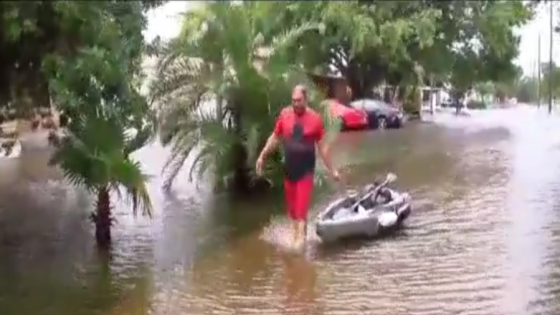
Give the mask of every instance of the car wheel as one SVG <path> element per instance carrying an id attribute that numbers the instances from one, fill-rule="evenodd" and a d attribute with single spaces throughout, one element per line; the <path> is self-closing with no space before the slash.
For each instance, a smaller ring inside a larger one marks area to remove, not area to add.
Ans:
<path id="1" fill-rule="evenodd" d="M 375 113 L 371 113 L 369 114 L 368 115 L 368 124 L 370 129 L 376 129 L 378 126 L 378 122 L 377 115 Z"/>
<path id="2" fill-rule="evenodd" d="M 387 121 L 386 117 L 382 116 L 381 115 L 378 119 L 378 129 L 386 129 L 387 127 Z"/>

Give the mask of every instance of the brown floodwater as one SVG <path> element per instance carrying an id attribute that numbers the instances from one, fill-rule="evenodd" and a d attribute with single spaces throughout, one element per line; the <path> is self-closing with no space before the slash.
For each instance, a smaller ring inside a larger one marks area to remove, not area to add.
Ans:
<path id="1" fill-rule="evenodd" d="M 440 115 L 428 123 L 413 123 L 400 130 L 346 133 L 336 139 L 336 161 L 344 170 L 347 188 L 358 187 L 389 171 L 399 175 L 395 187 L 409 191 L 414 201 L 414 211 L 403 229 L 393 235 L 373 241 L 354 241 L 328 245 L 320 243 L 311 227 L 306 254 L 295 254 L 283 249 L 290 238 L 288 222 L 284 216 L 282 198 L 228 202 L 209 193 L 204 183 L 189 183 L 185 171 L 169 195 L 161 192 L 161 169 L 168 151 L 154 144 L 136 153 L 151 176 L 150 188 L 156 212 L 153 219 L 133 218 L 128 207 L 119 203 L 115 209 L 114 246 L 110 257 L 100 255 L 95 249 L 88 215 L 92 202 L 86 194 L 66 185 L 57 171 L 46 166 L 48 152 L 42 147 L 29 145 L 20 159 L 0 162 L 0 315 L 179 314 L 431 314 L 479 314 L 483 315 L 560 314 L 560 119 L 530 108 L 474 112 L 470 118 Z M 341 187 L 327 183 L 317 190 L 313 208 L 315 214 L 339 193 Z"/>

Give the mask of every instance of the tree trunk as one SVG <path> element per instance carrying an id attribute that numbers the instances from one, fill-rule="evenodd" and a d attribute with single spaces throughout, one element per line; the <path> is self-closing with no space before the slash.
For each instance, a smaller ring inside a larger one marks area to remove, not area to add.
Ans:
<path id="1" fill-rule="evenodd" d="M 234 194 L 245 195 L 260 191 L 269 186 L 267 181 L 256 179 L 251 173 L 253 169 L 254 165 L 248 161 L 250 156 L 247 148 L 244 142 L 243 125 L 248 122 L 244 119 L 239 104 L 243 104 L 243 99 L 233 91 L 225 100 L 231 114 L 231 123 L 230 130 L 239 141 L 233 145 L 230 160 L 228 165 L 233 171 L 233 178 L 226 185 Z"/>
<path id="2" fill-rule="evenodd" d="M 223 97 L 220 95 L 218 95 L 216 101 L 216 117 L 217 121 L 223 124 L 224 119 L 223 114 Z"/>
<path id="3" fill-rule="evenodd" d="M 371 90 L 373 87 L 363 75 L 360 71 L 356 71 L 353 69 L 349 69 L 346 79 L 351 90 L 352 94 L 351 98 L 352 100 L 365 98 L 369 96 L 368 90 Z"/>
<path id="4" fill-rule="evenodd" d="M 224 98 L 222 93 L 218 93 L 217 95 L 216 102 L 216 117 L 217 121 L 223 124 L 224 120 L 223 113 Z M 221 72 L 220 84 L 220 88 L 223 83 L 224 77 L 223 79 L 224 73 L 224 69 L 223 62 L 220 62 L 217 66 L 217 70 L 220 74 Z M 221 56 L 220 61 L 223 61 L 223 56 Z"/>
<path id="5" fill-rule="evenodd" d="M 97 243 L 100 248 L 108 248 L 111 243 L 111 227 L 112 223 L 111 212 L 110 196 L 107 187 L 103 187 L 98 190 L 97 198 L 96 211 L 92 216 L 95 226 L 95 234 Z"/>
<path id="6" fill-rule="evenodd" d="M 248 173 L 247 162 L 248 155 L 245 146 L 240 142 L 233 146 L 233 149 L 231 162 L 234 170 L 232 186 L 233 191 L 237 193 L 246 193 L 249 191 L 250 183 L 250 177 Z M 232 110 L 233 126 L 233 131 L 238 139 L 242 139 L 242 124 L 243 124 L 241 112 L 234 99 L 232 103 L 234 106 Z"/>
<path id="7" fill-rule="evenodd" d="M 383 70 L 375 65 L 367 64 L 362 67 L 358 61 L 351 61 L 351 63 L 347 69 L 345 75 L 345 77 L 352 92 L 352 100 L 367 98 L 372 98 L 374 95 L 374 87 L 382 82 L 383 77 L 380 74 Z"/>
<path id="8" fill-rule="evenodd" d="M 247 165 L 247 155 L 246 148 L 241 144 L 239 144 L 234 147 L 234 158 L 233 158 L 235 170 L 234 172 L 233 187 L 234 191 L 238 193 L 245 194 L 249 193 L 250 189 L 250 178 Z"/>
<path id="9" fill-rule="evenodd" d="M 407 85 L 403 87 L 404 90 L 403 109 L 407 114 L 412 115 L 419 115 L 421 111 L 421 97 L 420 92 L 418 86 L 414 84 Z"/>

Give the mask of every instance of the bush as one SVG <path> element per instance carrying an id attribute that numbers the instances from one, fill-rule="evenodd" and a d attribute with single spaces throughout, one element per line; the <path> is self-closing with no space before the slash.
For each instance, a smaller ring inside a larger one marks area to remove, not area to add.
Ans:
<path id="1" fill-rule="evenodd" d="M 415 113 L 420 112 L 421 106 L 421 96 L 417 87 L 415 86 L 409 86 L 405 88 L 405 96 L 403 104 L 403 109 L 407 114 L 411 114 Z"/>
<path id="2" fill-rule="evenodd" d="M 488 106 L 487 105 L 485 102 L 476 100 L 472 100 L 467 103 L 467 108 L 470 109 L 487 109 Z"/>

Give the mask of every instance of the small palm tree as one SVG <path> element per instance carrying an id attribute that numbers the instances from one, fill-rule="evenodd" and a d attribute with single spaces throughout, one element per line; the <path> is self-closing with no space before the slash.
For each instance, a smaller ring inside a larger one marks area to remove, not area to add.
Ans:
<path id="1" fill-rule="evenodd" d="M 152 114 L 145 98 L 140 93 L 142 75 L 140 66 L 144 44 L 141 31 L 144 20 L 143 14 L 144 6 L 139 2 L 103 2 L 92 5 L 67 3 L 57 11 L 63 20 L 74 21 L 80 20 L 80 27 L 72 31 L 72 38 L 80 40 L 66 42 L 42 59 L 42 68 L 48 81 L 49 93 L 52 103 L 58 111 L 64 113 L 66 126 L 59 141 L 55 141 L 56 151 L 51 162 L 60 168 L 70 183 L 84 188 L 96 196 L 96 205 L 91 217 L 95 224 L 97 242 L 102 247 L 107 247 L 111 241 L 111 192 L 132 202 L 134 214 L 138 211 L 150 216 L 152 208 L 146 185 L 146 178 L 137 162 L 129 155 L 149 140 L 150 128 L 142 122 Z M 139 131 L 131 135 L 127 130 L 133 127 Z"/>
<path id="2" fill-rule="evenodd" d="M 116 192 L 121 198 L 123 190 L 131 204 L 135 215 L 139 209 L 145 215 L 151 215 L 152 207 L 146 184 L 146 176 L 142 173 L 140 164 L 129 157 L 130 153 L 142 146 L 148 139 L 149 132 L 146 128 L 135 133 L 134 137 L 128 136 L 123 123 L 116 118 L 100 112 L 102 111 L 90 111 L 73 118 L 65 136 L 58 145 L 58 149 L 51 162 L 57 164 L 71 184 L 84 188 L 96 196 L 95 209 L 91 216 L 95 226 L 95 234 L 98 245 L 104 249 L 111 244 L 111 228 L 113 219 L 111 215 L 111 203 L 110 192 Z"/>
<path id="3" fill-rule="evenodd" d="M 171 155 L 166 165 L 167 176 L 164 188 L 168 189 L 189 156 L 194 157 L 190 172 L 189 179 L 200 178 L 207 170 L 212 170 L 217 187 L 231 186 L 247 191 L 254 182 L 253 166 L 259 152 L 273 128 L 274 120 L 282 107 L 289 103 L 290 90 L 293 85 L 308 80 L 304 74 L 288 53 L 289 47 L 306 32 L 321 30 L 319 25 L 309 23 L 295 26 L 281 33 L 274 33 L 265 27 L 273 12 L 269 6 L 278 6 L 278 3 L 250 3 L 236 4 L 220 2 L 210 3 L 185 15 L 182 34 L 170 42 L 163 51 L 156 67 L 156 76 L 151 85 L 151 95 L 159 105 L 159 117 L 161 141 L 172 146 Z M 278 173 L 279 168 L 275 167 L 269 171 L 273 174 Z"/>

